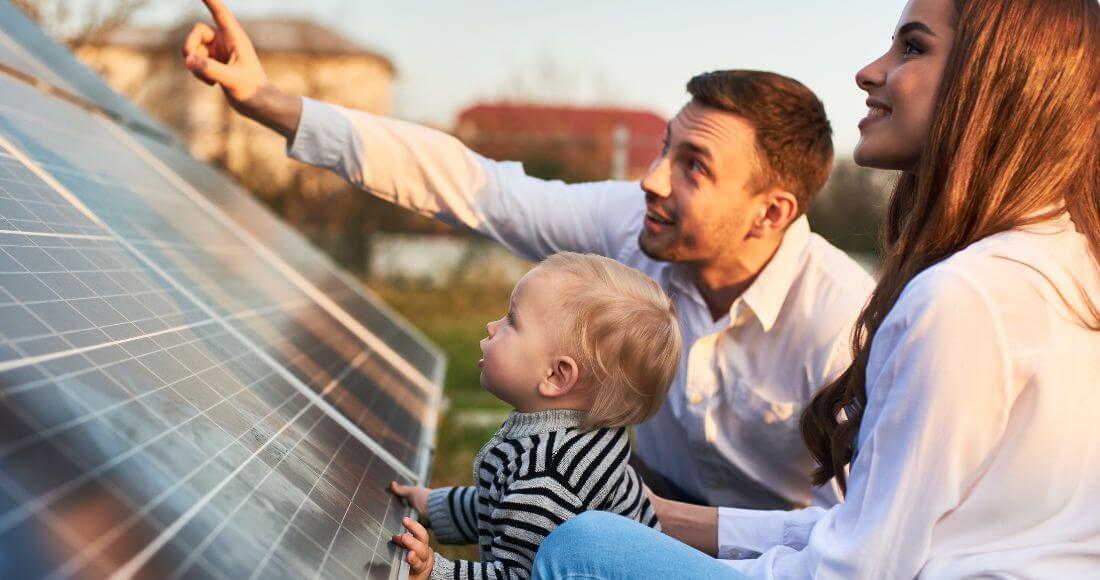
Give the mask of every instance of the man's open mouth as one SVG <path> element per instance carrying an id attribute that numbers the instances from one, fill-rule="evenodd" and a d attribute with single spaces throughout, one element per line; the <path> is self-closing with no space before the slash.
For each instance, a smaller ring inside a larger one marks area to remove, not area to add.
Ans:
<path id="1" fill-rule="evenodd" d="M 665 225 L 671 225 L 675 224 L 673 220 L 663 216 L 652 209 L 647 207 L 646 215 L 645 213 L 646 218 L 658 224 Z"/>

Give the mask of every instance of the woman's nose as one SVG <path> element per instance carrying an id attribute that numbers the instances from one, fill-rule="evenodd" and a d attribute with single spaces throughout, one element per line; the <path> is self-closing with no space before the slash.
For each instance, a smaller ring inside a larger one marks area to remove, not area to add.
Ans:
<path id="1" fill-rule="evenodd" d="M 867 65 L 857 72 L 855 79 L 858 87 L 863 90 L 868 91 L 873 88 L 884 84 L 885 78 L 885 68 L 881 63 L 883 56 Z"/>

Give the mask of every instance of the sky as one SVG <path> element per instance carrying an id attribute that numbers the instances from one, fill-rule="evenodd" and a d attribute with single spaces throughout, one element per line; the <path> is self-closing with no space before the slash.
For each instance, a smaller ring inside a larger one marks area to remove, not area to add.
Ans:
<path id="1" fill-rule="evenodd" d="M 406 119 L 450 128 L 458 112 L 475 102 L 513 97 L 580 104 L 608 104 L 648 109 L 670 119 L 687 100 L 684 84 L 692 75 L 708 70 L 738 68 L 770 70 L 796 78 L 814 90 L 823 101 L 833 125 L 838 156 L 849 157 L 858 139 L 857 122 L 866 113 L 865 94 L 856 87 L 853 76 L 859 69 L 889 48 L 890 38 L 905 2 L 898 0 L 689 0 L 682 2 L 639 0 L 558 0 L 551 2 L 500 0 L 227 0 L 229 7 L 242 16 L 300 16 L 315 19 L 355 41 L 392 59 L 397 69 L 393 114 Z M 202 10 L 200 0 L 159 0 L 136 17 L 139 24 L 170 24 Z"/>

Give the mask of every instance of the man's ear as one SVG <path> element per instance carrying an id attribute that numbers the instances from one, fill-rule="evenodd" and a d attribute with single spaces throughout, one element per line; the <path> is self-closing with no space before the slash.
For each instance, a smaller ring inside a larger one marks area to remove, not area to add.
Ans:
<path id="1" fill-rule="evenodd" d="M 753 222 L 750 237 L 762 238 L 776 232 L 783 232 L 797 217 L 799 210 L 798 198 L 793 194 L 782 190 L 776 190 L 771 192 L 764 194 L 764 205 L 759 208 L 759 212 Z"/>
<path id="2" fill-rule="evenodd" d="M 579 380 L 579 367 L 573 358 L 568 356 L 556 356 L 551 360 L 551 365 L 544 378 L 538 385 L 539 394 L 545 397 L 552 398 L 560 397 L 572 392 Z"/>

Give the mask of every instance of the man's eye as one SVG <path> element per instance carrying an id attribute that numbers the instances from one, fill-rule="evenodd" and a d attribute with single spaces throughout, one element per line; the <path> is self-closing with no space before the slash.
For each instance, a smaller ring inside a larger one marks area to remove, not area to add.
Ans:
<path id="1" fill-rule="evenodd" d="M 693 172 L 706 174 L 706 168 L 700 161 L 696 160 L 691 160 L 689 163 L 689 169 Z"/>

